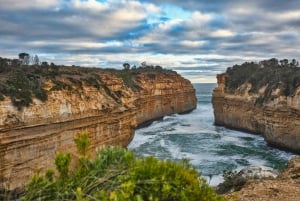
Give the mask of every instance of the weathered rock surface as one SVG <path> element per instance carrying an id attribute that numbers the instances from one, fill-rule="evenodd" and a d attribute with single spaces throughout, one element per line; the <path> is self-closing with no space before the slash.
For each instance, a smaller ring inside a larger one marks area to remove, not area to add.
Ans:
<path id="1" fill-rule="evenodd" d="M 243 168 L 238 174 L 244 178 L 254 178 L 258 179 L 269 178 L 276 178 L 278 176 L 278 172 L 272 168 L 264 166 L 250 166 Z"/>
<path id="2" fill-rule="evenodd" d="M 169 71 L 158 71 L 154 70 L 135 74 L 132 79 L 140 90 L 134 90 L 127 86 L 121 78 L 109 73 L 98 73 L 107 88 L 96 88 L 91 86 L 83 85 L 81 89 L 69 91 L 68 90 L 52 91 L 48 91 L 48 100 L 44 102 L 34 99 L 30 107 L 23 107 L 20 111 L 12 105 L 9 98 L 6 96 L 4 101 L 0 101 L 0 189 L 12 190 L 23 187 L 30 177 L 33 174 L 39 169 L 44 170 L 50 168 L 54 168 L 54 157 L 57 152 L 71 152 L 75 158 L 77 155 L 73 140 L 74 136 L 83 131 L 87 130 L 92 141 L 90 152 L 92 155 L 96 147 L 103 145 L 116 145 L 127 146 L 133 137 L 135 128 L 144 122 L 174 113 L 180 113 L 193 110 L 196 106 L 195 90 L 190 82 L 179 75 L 175 72 Z M 50 80 L 44 88 L 50 89 L 53 84 Z"/>
<path id="3" fill-rule="evenodd" d="M 298 201 L 300 197 L 300 157 L 298 156 L 290 160 L 285 170 L 275 179 L 249 180 L 243 188 L 239 191 L 231 193 L 226 196 L 232 201 Z"/>
<path id="4" fill-rule="evenodd" d="M 258 98 L 264 94 L 265 87 L 261 88 L 258 93 L 252 93 L 248 90 L 252 89 L 250 83 L 246 83 L 241 86 L 234 92 L 227 92 L 225 86 L 227 74 L 221 74 L 217 76 L 218 84 L 213 93 L 212 102 L 214 110 L 215 124 L 237 129 L 244 130 L 249 132 L 262 134 L 264 138 L 268 143 L 277 147 L 287 149 L 295 152 L 300 153 L 300 88 L 298 88 L 293 96 L 283 96 L 279 89 L 273 90 L 272 93 L 272 99 L 268 103 L 260 104 L 256 104 Z"/>

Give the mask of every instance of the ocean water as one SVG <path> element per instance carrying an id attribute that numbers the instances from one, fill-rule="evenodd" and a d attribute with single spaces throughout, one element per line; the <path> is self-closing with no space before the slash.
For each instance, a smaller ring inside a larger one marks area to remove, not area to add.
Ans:
<path id="1" fill-rule="evenodd" d="M 261 136 L 238 131 L 231 130 L 226 128 L 214 125 L 214 120 L 213 111 L 211 103 L 212 90 L 215 88 L 216 84 L 202 84 L 194 84 L 198 101 L 196 110 L 188 114 L 180 115 L 177 114 L 164 117 L 163 120 L 153 122 L 150 126 L 136 130 L 134 138 L 128 147 L 131 150 L 138 156 L 154 156 L 161 159 L 170 159 L 176 161 L 185 158 L 189 159 L 191 164 L 199 171 L 201 175 L 205 177 L 210 185 L 214 186 L 223 181 L 222 175 L 224 170 L 234 170 L 238 171 L 244 167 L 251 165 L 264 165 L 279 170 L 283 169 L 286 163 L 294 154 L 269 147 Z"/>

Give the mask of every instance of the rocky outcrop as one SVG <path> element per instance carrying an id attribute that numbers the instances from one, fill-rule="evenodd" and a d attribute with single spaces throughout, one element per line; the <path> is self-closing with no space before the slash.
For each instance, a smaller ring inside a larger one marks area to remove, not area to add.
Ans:
<path id="1" fill-rule="evenodd" d="M 100 76 L 103 87 L 95 87 L 85 84 L 77 88 L 73 86 L 72 90 L 52 90 L 54 83 L 50 80 L 46 82 L 44 87 L 48 93 L 48 99 L 45 103 L 35 98 L 30 106 L 18 109 L 12 105 L 8 96 L 0 104 L 0 189 L 12 190 L 23 187 L 30 177 L 38 170 L 43 170 L 54 167 L 54 157 L 57 152 L 71 152 L 75 158 L 77 154 L 73 140 L 74 136 L 83 131 L 88 131 L 92 144 L 89 152 L 92 156 L 96 148 L 102 145 L 114 145 L 127 146 L 133 137 L 135 128 L 144 122 L 174 113 L 180 113 L 192 110 L 196 107 L 195 91 L 191 83 L 173 71 L 168 71 L 151 69 L 131 72 L 130 73 L 131 84 L 135 87 L 130 87 L 127 80 L 107 71 L 93 71 Z"/>
<path id="2" fill-rule="evenodd" d="M 277 178 L 259 179 L 248 180 L 244 187 L 238 191 L 227 194 L 226 197 L 231 201 L 273 201 L 298 201 L 300 196 L 300 187 L 299 189 L 300 181 L 300 157 L 298 156 L 289 161 L 287 166 L 284 171 L 277 176 Z"/>
<path id="3" fill-rule="evenodd" d="M 252 88 L 251 83 L 245 82 L 232 92 L 226 89 L 226 81 L 229 75 L 225 73 L 217 76 L 218 85 L 214 90 L 212 100 L 216 125 L 220 125 L 236 129 L 244 130 L 249 132 L 262 134 L 265 140 L 271 145 L 290 150 L 294 152 L 300 153 L 300 88 L 296 89 L 293 95 L 285 96 L 282 92 L 280 84 L 278 82 L 278 87 L 273 89 L 268 93 L 270 98 L 267 102 L 261 102 L 266 93 L 267 86 L 262 86 L 256 93 L 251 90 Z"/>
<path id="4" fill-rule="evenodd" d="M 239 172 L 239 173 L 241 177 L 246 178 L 255 178 L 259 179 L 266 178 L 276 178 L 278 176 L 278 172 L 272 168 L 264 166 L 249 166 L 244 168 Z"/>

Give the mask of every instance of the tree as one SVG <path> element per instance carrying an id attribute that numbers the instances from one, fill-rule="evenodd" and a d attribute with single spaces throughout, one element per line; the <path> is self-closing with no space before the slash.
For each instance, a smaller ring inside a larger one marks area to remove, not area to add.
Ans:
<path id="1" fill-rule="evenodd" d="M 40 64 L 44 67 L 45 67 L 49 66 L 48 62 L 44 61 Z"/>
<path id="2" fill-rule="evenodd" d="M 292 62 L 290 64 L 291 67 L 298 67 L 299 66 L 299 62 L 295 59 L 292 59 Z"/>
<path id="3" fill-rule="evenodd" d="M 39 65 L 39 58 L 36 54 L 32 59 L 32 64 L 35 65 Z"/>
<path id="4" fill-rule="evenodd" d="M 288 66 L 288 59 L 282 59 L 284 60 L 280 60 L 281 66 L 286 66 L 284 67 Z"/>
<path id="5" fill-rule="evenodd" d="M 30 62 L 30 55 L 28 53 L 22 52 L 24 53 L 19 53 L 19 59 L 22 63 L 24 65 L 28 65 Z"/>
<path id="6" fill-rule="evenodd" d="M 128 63 L 124 63 L 123 66 L 125 70 L 129 70 L 130 68 L 130 64 Z"/>
<path id="7" fill-rule="evenodd" d="M 278 66 L 278 59 L 274 58 L 270 58 L 272 59 L 268 60 L 268 64 L 271 68 L 272 67 Z"/>
<path id="8" fill-rule="evenodd" d="M 19 55 L 19 59 L 24 59 L 26 56 L 29 57 L 29 54 L 24 52 L 23 53 L 19 53 L 18 57 Z"/>
<path id="9" fill-rule="evenodd" d="M 146 66 L 147 68 L 147 64 L 146 61 L 144 61 L 141 63 L 141 67 L 145 68 Z"/>

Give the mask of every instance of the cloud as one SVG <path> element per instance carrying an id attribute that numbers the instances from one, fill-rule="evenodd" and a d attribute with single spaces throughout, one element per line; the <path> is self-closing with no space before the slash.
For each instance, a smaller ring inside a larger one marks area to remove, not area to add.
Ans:
<path id="1" fill-rule="evenodd" d="M 212 37 L 221 38 L 225 38 L 234 36 L 234 33 L 232 31 L 224 29 L 218 29 L 220 30 L 213 31 L 211 34 Z"/>
<path id="2" fill-rule="evenodd" d="M 11 11 L 19 11 L 27 9 L 55 9 L 58 5 L 59 7 L 60 1 L 58 0 L 32 0 L 28 1 L 18 0 L 1 0 L 0 2 L 1 8 L 0 6 L 0 10 Z"/>
<path id="3" fill-rule="evenodd" d="M 61 64 L 68 64 L 98 66 L 119 67 L 125 61 L 139 65 L 140 62 L 145 61 L 168 67 L 185 67 L 192 68 L 206 66 L 208 72 L 197 74 L 198 70 L 192 69 L 180 72 L 194 80 L 204 80 L 194 76 L 214 77 L 215 73 L 220 72 L 229 66 L 234 64 L 252 60 L 256 61 L 273 57 L 299 59 L 300 33 L 300 2 L 296 0 L 291 0 L 287 3 L 274 0 L 260 0 L 246 1 L 242 0 L 230 1 L 213 0 L 209 1 L 187 0 L 167 0 L 163 1 L 153 0 L 146 1 L 138 0 L 51 0 L 47 1 L 37 0 L 26 1 L 12 0 L 0 0 L 0 44 L 2 56 L 16 57 L 18 53 L 23 51 L 35 54 L 42 55 L 42 59 Z"/>

